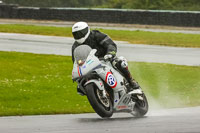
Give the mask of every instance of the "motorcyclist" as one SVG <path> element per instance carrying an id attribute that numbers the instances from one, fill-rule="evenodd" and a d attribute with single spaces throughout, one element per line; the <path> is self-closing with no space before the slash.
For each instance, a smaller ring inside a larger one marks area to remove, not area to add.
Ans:
<path id="1" fill-rule="evenodd" d="M 97 30 L 90 30 L 90 28 L 86 22 L 76 22 L 72 27 L 72 33 L 75 40 L 75 41 L 72 47 L 72 60 L 74 63 L 74 52 L 75 48 L 81 45 L 88 45 L 93 49 L 97 49 L 97 51 L 95 55 L 99 58 L 110 59 L 114 59 L 113 63 L 112 61 L 113 66 L 118 68 L 118 69 L 128 81 L 131 88 L 133 88 L 128 91 L 131 91 L 135 89 L 139 89 L 139 86 L 137 82 L 132 78 L 131 74 L 128 69 L 128 65 L 126 59 L 122 57 L 116 57 L 117 47 L 117 45 L 113 42 L 109 36 Z M 77 92 L 82 95 L 83 95 L 82 91 L 77 87 Z"/>

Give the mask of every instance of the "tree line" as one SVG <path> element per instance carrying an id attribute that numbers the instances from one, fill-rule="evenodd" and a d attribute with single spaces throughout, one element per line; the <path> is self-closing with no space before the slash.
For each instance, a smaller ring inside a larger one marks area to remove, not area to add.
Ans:
<path id="1" fill-rule="evenodd" d="M 105 0 L 3 0 L 4 3 L 11 4 L 17 4 L 21 6 L 25 6 L 42 7 L 96 7 L 100 5 L 103 5 Z"/>
<path id="2" fill-rule="evenodd" d="M 122 8 L 139 9 L 143 9 L 160 10 L 198 10 L 199 12 L 200 8 L 200 0 L 109 0 L 111 6 L 112 3 L 112 7 L 117 8 Z"/>
<path id="3" fill-rule="evenodd" d="M 109 8 L 128 9 L 141 9 L 160 10 L 193 10 L 200 11 L 200 0 L 3 0 L 4 3 L 11 4 L 18 4 L 19 6 L 23 6 L 42 7 L 79 7 L 98 8 Z"/>

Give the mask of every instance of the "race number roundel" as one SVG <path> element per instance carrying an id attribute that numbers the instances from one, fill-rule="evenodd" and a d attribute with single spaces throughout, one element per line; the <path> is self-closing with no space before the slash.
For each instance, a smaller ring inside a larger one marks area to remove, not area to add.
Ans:
<path id="1" fill-rule="evenodd" d="M 111 88 L 115 88 L 117 86 L 117 82 L 115 78 L 112 74 L 111 72 L 108 72 L 106 76 L 106 82 Z"/>

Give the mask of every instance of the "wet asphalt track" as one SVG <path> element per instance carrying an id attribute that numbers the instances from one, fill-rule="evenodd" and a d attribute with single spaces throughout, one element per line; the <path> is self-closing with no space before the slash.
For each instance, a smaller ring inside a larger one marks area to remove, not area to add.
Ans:
<path id="1" fill-rule="evenodd" d="M 54 115 L 34 116 L 12 117 L 0 117 L 0 132 L 3 133 L 200 133 L 200 107 L 191 107 L 193 108 L 168 109 L 162 110 L 150 111 L 145 117 L 141 118 L 137 118 L 133 117 L 129 114 L 115 114 L 112 118 L 108 119 L 102 119 L 95 114 L 89 114 L 67 115 Z"/>
<path id="2" fill-rule="evenodd" d="M 115 41 L 118 46 L 118 55 L 126 57 L 129 61 L 155 62 L 164 63 L 168 63 L 182 65 L 199 66 L 200 64 L 200 48 L 185 48 L 171 47 L 157 46 L 145 45 L 139 44 L 141 45 L 131 44 L 131 45 L 126 42 Z M 71 55 L 71 47 L 73 43 L 73 39 L 72 38 L 62 37 L 44 36 L 34 35 L 20 34 L 16 34 L 0 33 L 0 51 L 11 51 L 26 52 L 44 54 L 68 55 L 72 56 Z"/>
<path id="3" fill-rule="evenodd" d="M 140 132 L 145 133 L 169 133 L 200 133 L 200 107 L 195 107 L 193 108 L 174 109 L 162 110 L 150 110 L 146 117 L 140 118 L 135 118 L 128 114 L 116 114 L 110 119 L 101 119 L 98 115 L 94 114 L 66 115 L 58 115 L 36 116 L 10 117 L 0 117 L 0 133 L 100 133 L 104 132 L 113 133 L 120 133 L 124 132 L 131 133 L 136 133 Z M 131 45 L 124 42 L 117 42 L 119 49 L 119 55 L 123 55 L 130 61 L 162 62 L 167 63 L 177 64 L 184 65 L 200 65 L 200 49 L 186 48 L 178 48 L 157 46 L 135 45 Z M 74 39 L 62 37 L 54 37 L 31 35 L 16 34 L 12 34 L 0 33 L 0 51 L 13 51 L 26 52 L 47 54 L 66 55 L 71 55 L 71 46 Z"/>

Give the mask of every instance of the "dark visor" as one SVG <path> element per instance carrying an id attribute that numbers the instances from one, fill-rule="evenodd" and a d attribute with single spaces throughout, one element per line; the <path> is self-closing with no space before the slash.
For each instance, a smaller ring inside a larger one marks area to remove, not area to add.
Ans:
<path id="1" fill-rule="evenodd" d="M 88 27 L 86 27 L 86 28 L 79 31 L 74 32 L 72 33 L 75 39 L 80 39 L 84 37 L 85 37 L 85 36 L 88 32 Z"/>

